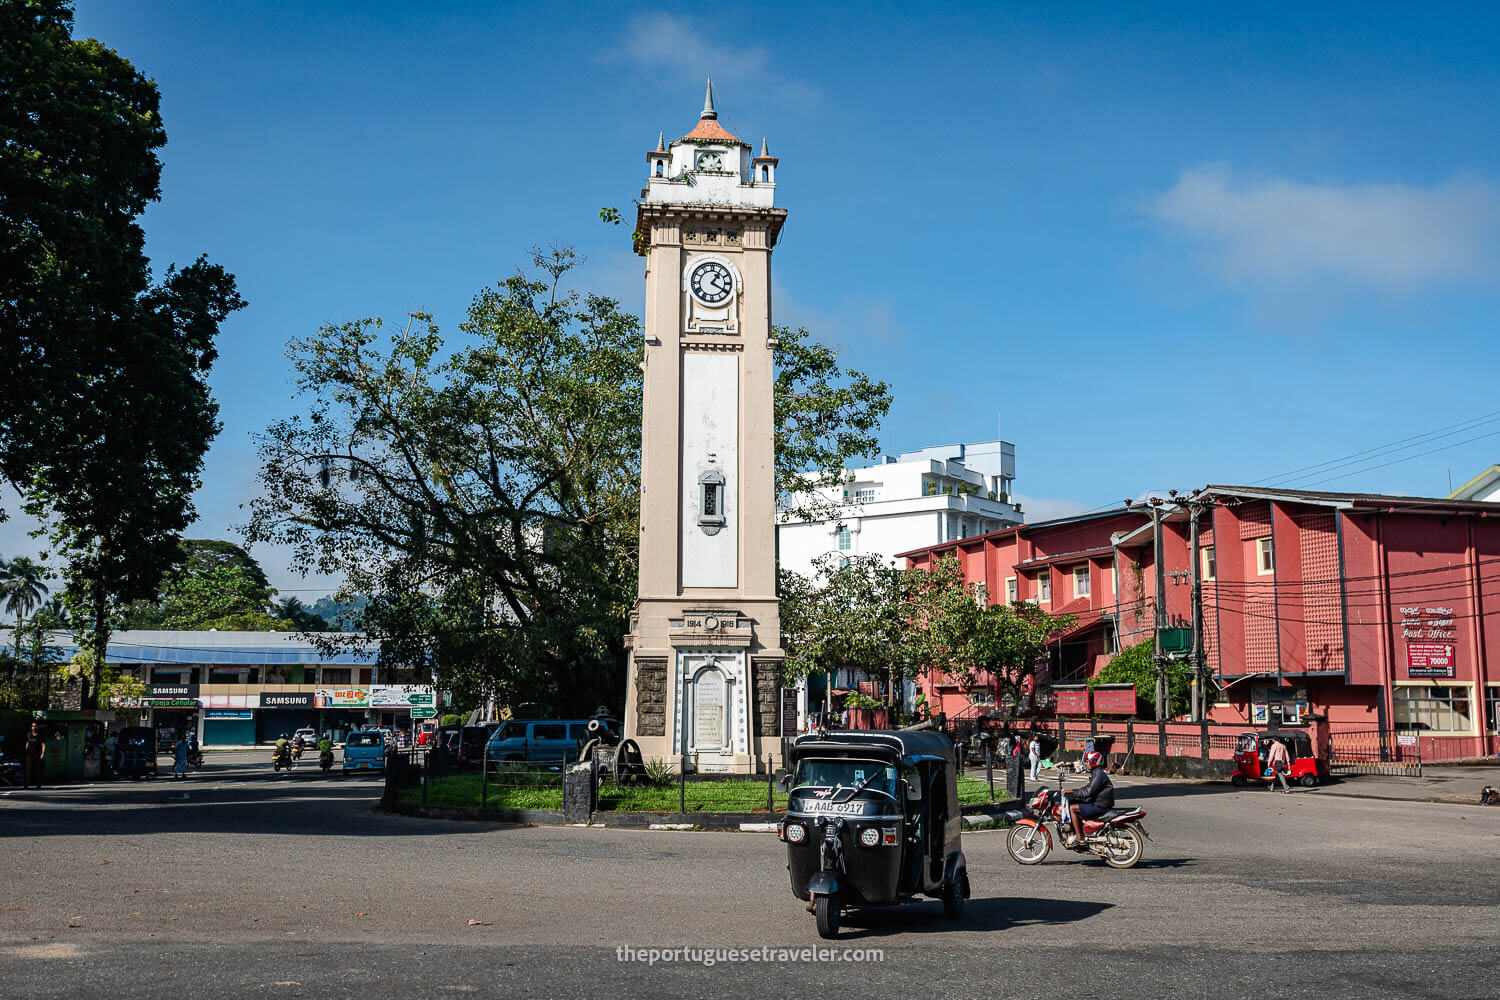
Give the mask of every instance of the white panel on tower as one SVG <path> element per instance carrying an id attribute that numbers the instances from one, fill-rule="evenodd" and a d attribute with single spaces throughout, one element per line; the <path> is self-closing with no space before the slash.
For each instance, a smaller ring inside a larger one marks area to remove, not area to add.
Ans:
<path id="1" fill-rule="evenodd" d="M 688 353 L 682 359 L 682 511 L 681 578 L 683 588 L 732 588 L 738 585 L 738 524 L 739 356 L 735 352 Z"/>

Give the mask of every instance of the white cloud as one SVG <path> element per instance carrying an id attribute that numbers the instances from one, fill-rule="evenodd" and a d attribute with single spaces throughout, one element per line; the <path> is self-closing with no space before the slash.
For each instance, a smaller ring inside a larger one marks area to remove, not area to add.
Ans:
<path id="1" fill-rule="evenodd" d="M 767 50 L 759 46 L 736 47 L 713 41 L 695 29 L 690 20 L 658 11 L 633 15 L 618 47 L 608 56 L 628 61 L 655 73 L 665 73 L 678 80 L 701 82 L 710 75 L 716 79 L 716 91 L 721 84 L 755 84 L 757 90 L 789 103 L 815 103 L 822 98 L 816 88 L 773 70 Z"/>
<path id="2" fill-rule="evenodd" d="M 1229 282 L 1286 287 L 1330 282 L 1388 291 L 1411 292 L 1438 285 L 1493 282 L 1500 274 L 1500 189 L 1480 177 L 1457 176 L 1430 188 L 1399 184 L 1322 185 L 1277 178 L 1243 178 L 1224 165 L 1208 165 L 1184 171 L 1175 185 L 1148 204 L 1147 212 L 1204 247 L 1214 268 Z"/>

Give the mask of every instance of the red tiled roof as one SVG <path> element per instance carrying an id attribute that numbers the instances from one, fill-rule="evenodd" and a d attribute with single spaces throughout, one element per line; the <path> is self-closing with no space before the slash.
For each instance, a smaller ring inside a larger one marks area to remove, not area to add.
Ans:
<path id="1" fill-rule="evenodd" d="M 693 130 L 677 141 L 691 140 L 745 144 L 722 127 L 715 119 L 703 118 L 698 123 Z"/>

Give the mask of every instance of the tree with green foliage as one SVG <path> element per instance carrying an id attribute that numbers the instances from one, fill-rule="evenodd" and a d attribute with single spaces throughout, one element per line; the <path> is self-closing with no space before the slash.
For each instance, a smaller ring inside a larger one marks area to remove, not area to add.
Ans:
<path id="1" fill-rule="evenodd" d="M 370 595 L 360 619 L 366 633 L 379 638 L 381 661 L 432 669 L 453 688 L 558 710 L 620 702 L 624 687 L 625 635 L 635 596 L 638 547 L 643 345 L 640 321 L 609 298 L 559 289 L 577 259 L 568 248 L 533 253 L 538 276 L 517 275 L 475 296 L 458 343 L 446 344 L 429 316 L 416 314 L 385 344 L 378 319 L 328 326 L 288 347 L 306 412 L 272 424 L 260 440 L 262 496 L 253 502 L 246 537 L 290 545 L 298 568 L 345 575 L 348 592 Z M 778 330 L 777 362 L 796 374 L 778 384 L 777 417 L 793 422 L 792 446 L 778 456 L 778 483 L 791 463 L 829 462 L 836 467 L 874 447 L 866 432 L 890 404 L 886 386 L 839 371 L 803 331 Z"/>
<path id="2" fill-rule="evenodd" d="M 1089 688 L 1102 684 L 1134 683 L 1138 700 L 1145 700 L 1153 706 L 1152 718 L 1156 717 L 1155 709 L 1157 700 L 1155 653 L 1155 640 L 1153 636 L 1115 654 L 1107 665 L 1088 681 Z M 1170 719 L 1185 714 L 1189 709 L 1192 687 L 1192 668 L 1184 661 L 1167 660 L 1166 665 L 1169 694 L 1169 704 L 1165 717 Z"/>
<path id="3" fill-rule="evenodd" d="M 19 662 L 23 627 L 32 611 L 41 605 L 49 590 L 44 581 L 50 577 L 50 573 L 45 566 L 26 556 L 21 556 L 7 561 L 0 561 L 0 607 L 13 616 L 15 659 Z"/>
<path id="4" fill-rule="evenodd" d="M 1046 659 L 1048 642 L 1057 634 L 1073 626 L 1077 619 L 1071 615 L 1052 616 L 1033 603 L 989 604 L 984 586 L 968 582 L 957 557 L 943 556 L 926 571 L 919 571 L 924 590 L 916 597 L 917 614 L 914 623 L 925 663 L 955 679 L 966 694 L 973 694 L 989 677 L 1001 683 L 1001 698 L 1010 705 L 1009 716 L 1013 718 L 1021 706 L 1023 689 L 1034 684 L 1037 667 Z"/>
<path id="5" fill-rule="evenodd" d="M 903 682 L 917 675 L 922 667 L 922 646 L 912 626 L 915 598 L 924 591 L 917 571 L 894 568 L 877 556 L 820 557 L 813 578 L 785 570 L 780 573 L 779 584 L 783 645 L 787 653 L 782 673 L 788 684 L 817 673 L 831 675 L 837 671 L 863 672 L 880 680 L 893 723 L 898 720 Z M 853 698 L 853 707 L 872 707 L 861 698 Z"/>
<path id="6" fill-rule="evenodd" d="M 223 621 L 232 618 L 250 622 L 258 616 L 266 622 L 290 616 L 271 616 L 266 613 L 273 591 L 260 565 L 241 547 L 223 540 L 187 539 L 180 543 L 181 560 L 162 580 L 160 590 L 152 599 L 134 602 L 121 613 L 120 627 L 130 629 L 230 629 Z M 251 626 L 243 625 L 233 630 L 245 630 Z"/>
<path id="7" fill-rule="evenodd" d="M 243 304 L 227 271 L 202 258 L 154 283 L 138 218 L 158 196 L 161 165 L 155 151 L 166 142 L 156 85 L 99 41 L 72 39 L 72 10 L 64 0 L 0 0 L 0 285 L 0 462 L 0 472 L 23 493 L 26 511 L 41 520 L 54 551 L 67 562 L 63 574 L 95 675 L 84 679 L 83 708 L 97 707 L 108 636 L 125 604 L 154 596 L 162 575 L 178 560 L 177 537 L 196 514 L 191 503 L 205 451 L 220 425 L 207 383 L 219 325 Z"/>

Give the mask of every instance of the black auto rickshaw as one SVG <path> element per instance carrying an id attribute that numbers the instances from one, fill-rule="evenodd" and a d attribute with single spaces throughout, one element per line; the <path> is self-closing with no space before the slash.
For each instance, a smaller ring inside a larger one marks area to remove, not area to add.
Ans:
<path id="1" fill-rule="evenodd" d="M 120 776 L 138 778 L 149 776 L 153 778 L 157 776 L 157 733 L 154 727 L 137 727 L 124 727 L 120 730 L 116 751 L 116 773 Z"/>
<path id="2" fill-rule="evenodd" d="M 929 731 L 820 731 L 797 738 L 789 755 L 789 803 L 777 833 L 788 846 L 788 866 L 793 895 L 809 902 L 822 938 L 836 937 L 844 907 L 884 906 L 905 902 L 920 894 L 941 900 L 948 918 L 959 918 L 970 891 L 965 858 L 961 849 L 961 820 L 956 781 L 956 754 L 947 736 Z"/>

